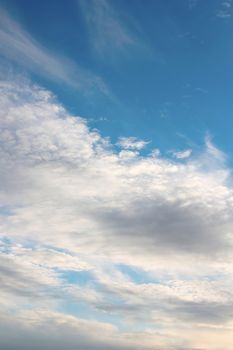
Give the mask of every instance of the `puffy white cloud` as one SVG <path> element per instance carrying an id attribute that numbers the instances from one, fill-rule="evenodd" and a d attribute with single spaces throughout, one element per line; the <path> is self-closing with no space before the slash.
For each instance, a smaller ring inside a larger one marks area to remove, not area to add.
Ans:
<path id="1" fill-rule="evenodd" d="M 208 250 L 212 255 L 225 250 L 231 242 L 229 235 L 232 222 L 232 191 L 226 183 L 228 172 L 224 165 L 220 168 L 215 166 L 219 159 L 219 152 L 211 144 L 198 159 L 185 165 L 171 162 L 166 159 L 150 157 L 139 157 L 133 151 L 122 151 L 118 154 L 111 151 L 111 145 L 96 132 L 90 130 L 83 119 L 69 116 L 63 108 L 53 101 L 49 93 L 36 87 L 2 86 L 4 96 L 1 129 L 1 157 L 3 171 L 1 181 L 4 186 L 2 193 L 6 205 L 13 207 L 15 215 L 5 217 L 3 229 L 28 237 L 33 232 L 35 240 L 47 239 L 55 241 L 73 240 L 79 244 L 94 242 L 104 249 L 109 250 L 109 243 L 114 241 L 114 245 L 110 244 L 110 249 L 142 252 L 146 249 L 148 253 L 170 252 L 204 254 Z M 30 93 L 25 101 L 24 97 L 29 89 Z M 209 163 L 212 168 L 206 168 Z"/>
<path id="2" fill-rule="evenodd" d="M 1 272 L 4 290 L 0 304 L 7 316 L 11 307 L 21 320 L 19 309 L 24 310 L 26 298 L 28 307 L 41 310 L 43 303 L 51 313 L 58 312 L 59 305 L 69 300 L 82 302 L 101 316 L 107 314 L 113 324 L 119 316 L 123 326 L 139 324 L 142 331 L 142 338 L 137 334 L 114 331 L 123 342 L 115 344 L 115 335 L 111 334 L 109 342 L 102 344 L 102 340 L 85 345 L 87 349 L 110 348 L 135 348 L 135 342 L 129 343 L 127 339 L 149 338 L 145 346 L 170 349 L 196 348 L 214 349 L 206 336 L 217 331 L 215 344 L 221 344 L 223 328 L 228 340 L 232 324 L 233 312 L 231 286 L 233 272 L 231 263 L 232 255 L 233 200 L 230 174 L 224 154 L 208 139 L 202 153 L 188 158 L 185 163 L 156 156 L 140 156 L 137 152 L 141 147 L 138 139 L 129 140 L 132 145 L 125 143 L 124 150 L 116 151 L 111 143 L 97 132 L 90 129 L 83 118 L 71 116 L 56 100 L 50 92 L 30 83 L 5 81 L 1 83 L 0 172 L 0 209 L 2 240 Z M 89 285 L 81 286 L 65 280 L 63 274 L 68 271 L 89 271 L 93 279 Z M 129 269 L 138 268 L 143 273 L 150 273 L 152 279 L 151 283 L 140 283 L 119 269 L 119 264 L 125 264 Z M 38 331 L 37 327 L 29 332 L 30 317 L 26 315 L 27 325 L 22 334 L 31 334 L 32 339 Z M 62 324 L 66 324 L 66 317 L 70 319 L 68 315 L 58 314 Z M 194 339 L 197 331 L 203 333 L 198 342 Z M 157 333 L 151 337 L 148 328 Z M 15 348 L 4 339 L 9 349 Z M 225 340 L 225 349 L 231 349 Z M 145 343 L 140 339 L 138 347 Z M 54 329 L 60 330 L 56 322 Z M 78 341 L 76 337 L 70 347 Z M 37 297 L 41 302 L 35 303 Z"/>
<path id="3" fill-rule="evenodd" d="M 144 148 L 148 143 L 148 142 L 141 140 L 140 140 L 135 137 L 120 137 L 118 143 L 119 146 L 124 149 L 139 150 Z"/>

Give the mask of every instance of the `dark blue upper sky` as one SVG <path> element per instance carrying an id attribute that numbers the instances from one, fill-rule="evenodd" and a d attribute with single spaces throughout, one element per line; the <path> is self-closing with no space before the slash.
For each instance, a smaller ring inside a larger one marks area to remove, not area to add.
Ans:
<path id="1" fill-rule="evenodd" d="M 14 63 L 14 67 L 32 75 L 34 79 L 54 92 L 71 112 L 88 118 L 92 126 L 98 128 L 103 135 L 110 136 L 114 142 L 118 136 L 134 136 L 150 141 L 149 148 L 159 147 L 162 151 L 166 152 L 173 148 L 182 149 L 201 145 L 207 132 L 213 135 L 215 143 L 229 154 L 232 147 L 232 132 L 233 82 L 232 75 L 233 57 L 231 0 L 181 0 L 177 1 L 169 0 L 145 1 L 139 0 L 106 2 L 102 1 L 70 1 L 8 0 L 2 2 L 2 7 L 36 46 L 54 56 L 61 58 L 64 65 L 77 68 L 78 74 L 73 77 L 77 84 L 62 81 L 51 76 L 48 69 L 47 75 L 33 65 L 25 63 L 22 59 L 17 61 L 17 52 L 9 54 L 9 50 L 3 49 L 4 60 Z M 23 54 L 30 56 L 30 50 Z"/>

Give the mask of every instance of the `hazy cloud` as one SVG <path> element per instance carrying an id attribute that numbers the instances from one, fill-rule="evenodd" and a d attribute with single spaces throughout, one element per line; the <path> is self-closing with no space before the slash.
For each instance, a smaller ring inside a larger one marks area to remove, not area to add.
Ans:
<path id="1" fill-rule="evenodd" d="M 139 41 L 137 38 L 138 26 L 132 18 L 127 17 L 127 25 L 126 22 L 126 18 L 122 17 L 114 6 L 112 1 L 106 0 L 102 0 L 98 1 L 94 0 L 90 0 L 86 1 L 78 1 L 79 5 L 83 12 L 83 15 L 87 25 L 90 34 L 92 47 L 101 55 L 109 55 L 114 52 L 121 53 L 127 49 L 136 45 L 139 45 Z M 129 28 L 130 23 L 133 29 Z"/>
<path id="2" fill-rule="evenodd" d="M 232 1 L 230 0 L 224 0 L 226 1 L 222 1 L 220 8 L 217 12 L 217 17 L 221 18 L 222 19 L 227 19 L 231 18 L 231 13 Z"/>
<path id="3" fill-rule="evenodd" d="M 1 7 L 0 20 L 0 33 L 1 55 L 9 60 L 18 64 L 22 67 L 37 74 L 40 74 L 46 78 L 62 82 L 67 84 L 75 88 L 85 91 L 89 91 L 95 89 L 105 94 L 108 94 L 108 89 L 101 77 L 98 76 L 86 70 L 77 63 L 66 57 L 56 53 L 44 47 L 35 39 L 15 20 L 3 9 Z"/>

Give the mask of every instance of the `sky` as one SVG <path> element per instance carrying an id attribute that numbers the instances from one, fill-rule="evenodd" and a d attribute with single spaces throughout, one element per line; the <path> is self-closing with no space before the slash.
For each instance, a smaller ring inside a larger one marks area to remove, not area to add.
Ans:
<path id="1" fill-rule="evenodd" d="M 232 176 L 233 162 L 232 147 L 233 69 L 233 4 L 231 0 L 49 0 L 0 0 L 0 273 L 0 348 L 6 350 L 204 350 L 231 350 L 233 339 L 233 180 Z"/>

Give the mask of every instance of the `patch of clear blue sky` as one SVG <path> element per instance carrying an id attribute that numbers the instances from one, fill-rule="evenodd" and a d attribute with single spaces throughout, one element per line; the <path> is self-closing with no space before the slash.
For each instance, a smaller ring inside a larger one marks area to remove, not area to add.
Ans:
<path id="1" fill-rule="evenodd" d="M 7 206 L 0 206 L 0 216 L 9 216 L 13 215 L 13 213 L 12 208 L 11 208 Z"/>
<path id="2" fill-rule="evenodd" d="M 18 18 L 28 33 L 45 47 L 69 57 L 84 68 L 100 76 L 106 83 L 113 97 L 98 93 L 86 93 L 44 78 L 34 72 L 33 78 L 43 85 L 52 90 L 71 112 L 88 118 L 92 127 L 98 128 L 104 136 L 110 136 L 114 143 L 118 136 L 135 136 L 152 141 L 146 148 L 151 149 L 157 146 L 164 152 L 172 148 L 182 149 L 188 147 L 195 147 L 203 143 L 204 135 L 208 130 L 214 137 L 214 142 L 226 152 L 230 154 L 232 149 L 233 105 L 233 43 L 232 39 L 233 23 L 231 16 L 220 16 L 223 10 L 231 14 L 231 9 L 224 8 L 224 1 L 218 0 L 195 1 L 185 0 L 174 1 L 170 0 L 145 1 L 141 0 L 120 0 L 108 2 L 116 19 L 133 39 L 134 44 L 121 47 L 108 42 L 104 48 L 96 49 L 97 39 L 86 22 L 86 16 L 90 13 L 93 1 L 61 0 L 40 1 L 36 0 L 2 0 L 2 4 L 12 14 Z M 109 34 L 102 32 L 103 36 Z"/>
<path id="3" fill-rule="evenodd" d="M 161 282 L 160 279 L 158 279 L 151 273 L 141 269 L 134 267 L 129 266 L 124 264 L 118 264 L 117 267 L 119 271 L 120 271 L 124 274 L 129 277 L 131 281 L 137 284 L 152 283 L 157 283 Z"/>
<path id="4" fill-rule="evenodd" d="M 71 284 L 82 286 L 89 284 L 94 282 L 94 278 L 92 273 L 87 271 L 59 271 L 59 274 L 61 278 Z"/>

